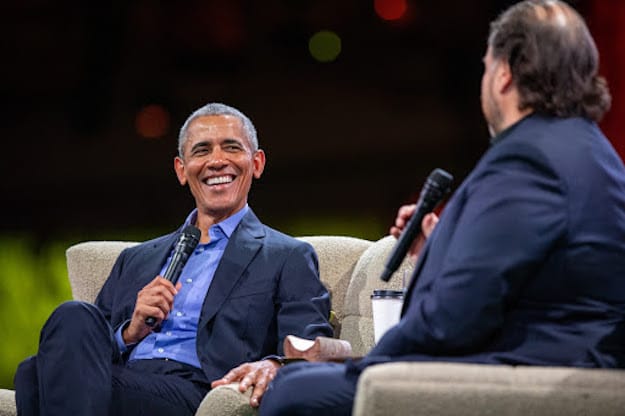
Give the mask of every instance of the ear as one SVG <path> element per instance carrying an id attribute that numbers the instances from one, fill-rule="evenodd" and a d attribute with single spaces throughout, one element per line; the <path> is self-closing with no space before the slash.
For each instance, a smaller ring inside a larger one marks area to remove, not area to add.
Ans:
<path id="1" fill-rule="evenodd" d="M 507 61 L 499 60 L 497 64 L 496 72 L 495 77 L 495 86 L 497 90 L 500 94 L 505 94 L 510 91 L 513 86 L 513 79 L 511 69 L 509 64 Z"/>
<path id="2" fill-rule="evenodd" d="M 178 155 L 174 159 L 174 169 L 175 171 L 180 184 L 183 186 L 186 185 L 187 181 L 185 169 L 184 162 Z"/>
<path id="3" fill-rule="evenodd" d="M 253 172 L 254 178 L 259 179 L 261 176 L 264 170 L 266 160 L 264 151 L 261 148 L 254 153 L 253 158 L 253 165 L 254 167 Z"/>

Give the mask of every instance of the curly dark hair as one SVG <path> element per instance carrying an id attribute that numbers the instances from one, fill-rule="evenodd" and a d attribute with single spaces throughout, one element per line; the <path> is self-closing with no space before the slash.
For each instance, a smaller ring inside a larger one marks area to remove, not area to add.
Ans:
<path id="1" fill-rule="evenodd" d="M 565 3 L 557 0 L 527 0 L 516 4 L 507 10 L 491 23 L 488 43 L 494 58 L 507 61 L 510 66 L 513 79 L 520 96 L 519 110 L 530 108 L 538 113 L 560 117 L 580 116 L 599 121 L 610 107 L 611 98 L 605 79 L 597 74 L 599 60 L 597 48 L 582 17 L 572 8 Z"/>

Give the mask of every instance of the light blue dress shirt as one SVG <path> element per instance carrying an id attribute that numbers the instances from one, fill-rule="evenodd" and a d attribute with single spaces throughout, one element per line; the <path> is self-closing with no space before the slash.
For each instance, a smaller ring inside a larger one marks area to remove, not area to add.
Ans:
<path id="1" fill-rule="evenodd" d="M 210 227 L 208 231 L 210 241 L 204 244 L 200 243 L 188 260 L 179 278 L 182 286 L 174 300 L 173 308 L 166 320 L 161 323 L 161 328 L 159 332 L 153 332 L 143 339 L 131 353 L 129 360 L 150 359 L 169 359 L 184 363 L 201 368 L 196 349 L 196 338 L 199 320 L 204 300 L 231 235 L 249 209 L 248 204 L 245 207 L 227 219 Z M 121 335 L 123 328 L 127 325 L 122 325 L 116 333 L 116 338 L 122 352 L 129 348 L 124 343 Z M 196 223 L 197 210 L 193 210 L 186 220 L 184 226 Z M 171 259 L 174 249 L 159 274 L 163 275 Z"/>

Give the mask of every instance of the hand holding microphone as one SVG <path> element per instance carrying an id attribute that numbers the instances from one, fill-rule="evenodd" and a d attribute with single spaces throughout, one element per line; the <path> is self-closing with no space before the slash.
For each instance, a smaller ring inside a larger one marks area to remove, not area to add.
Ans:
<path id="1" fill-rule="evenodd" d="M 410 257 L 411 259 L 416 260 L 426 240 L 430 236 L 439 220 L 437 215 L 432 211 L 424 216 L 421 225 L 421 233 L 417 235 L 417 236 L 410 246 L 406 255 Z M 389 234 L 398 239 L 399 239 L 407 224 L 414 214 L 416 210 L 416 203 L 405 205 L 399 208 L 395 223 L 389 230 Z"/>
<path id="2" fill-rule="evenodd" d="M 416 237 L 421 233 L 421 226 L 424 216 L 434 210 L 438 204 L 449 191 L 453 177 L 447 172 L 441 169 L 435 169 L 429 176 L 421 191 L 419 199 L 414 209 L 414 213 L 406 225 L 400 237 L 387 261 L 381 277 L 382 281 L 388 281 L 393 273 L 395 272 L 403 260 Z"/>
<path id="3" fill-rule="evenodd" d="M 198 245 L 201 235 L 201 231 L 193 225 L 188 225 L 181 233 L 175 246 L 172 258 L 163 276 L 175 286 L 182 271 L 189 257 Z M 145 319 L 146 325 L 153 327 L 156 323 L 156 318 L 151 316 Z"/>

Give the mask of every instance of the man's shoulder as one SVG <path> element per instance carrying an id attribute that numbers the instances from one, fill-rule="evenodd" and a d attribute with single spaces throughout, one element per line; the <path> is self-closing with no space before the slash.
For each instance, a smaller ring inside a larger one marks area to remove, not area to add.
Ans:
<path id="1" fill-rule="evenodd" d="M 570 153 L 574 154 L 592 142 L 600 132 L 593 122 L 579 117 L 562 118 L 539 115 L 532 115 L 521 121 L 505 138 L 494 144 L 489 151 L 486 160 L 501 159 L 508 160 L 510 155 L 515 156 L 512 160 L 523 158 L 536 159 L 546 161 L 551 159 L 556 155 L 562 156 Z"/>
<path id="2" fill-rule="evenodd" d="M 158 247 L 164 244 L 168 244 L 172 237 L 174 233 L 170 233 L 168 234 L 162 235 L 149 240 L 144 241 L 132 246 L 128 247 L 124 250 L 127 254 L 134 254 L 142 252 L 146 250 L 150 250 Z"/>
<path id="3" fill-rule="evenodd" d="M 310 244 L 269 226 L 264 223 L 250 210 L 244 221 L 246 229 L 250 230 L 255 236 L 262 235 L 264 239 L 264 243 L 278 246 L 295 248 L 293 247 L 306 246 Z"/>
<path id="4" fill-rule="evenodd" d="M 265 232 L 266 240 L 269 244 L 270 243 L 287 247 L 294 247 L 310 245 L 308 243 L 295 237 L 273 228 L 264 224 L 261 224 Z"/>
<path id="5" fill-rule="evenodd" d="M 555 140 L 559 142 L 565 137 L 567 143 L 570 143 L 572 137 L 579 137 L 590 134 L 595 135 L 601 134 L 595 123 L 590 120 L 580 117 L 559 117 L 536 114 L 528 117 L 519 124 L 518 128 L 511 132 L 510 136 L 539 144 L 549 140 Z"/>
<path id="6" fill-rule="evenodd" d="M 135 246 L 136 248 L 157 246 L 164 243 L 168 242 L 172 237 L 175 233 L 176 232 L 172 232 L 167 234 L 156 237 L 149 240 L 147 240 Z"/>

